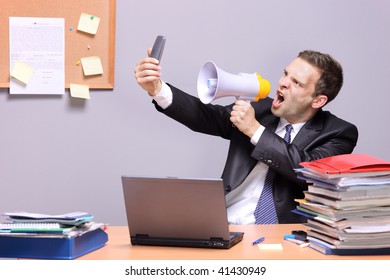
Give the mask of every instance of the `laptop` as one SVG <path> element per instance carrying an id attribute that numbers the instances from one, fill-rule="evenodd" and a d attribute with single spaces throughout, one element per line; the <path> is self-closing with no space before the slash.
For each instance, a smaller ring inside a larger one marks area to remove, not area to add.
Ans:
<path id="1" fill-rule="evenodd" d="M 243 232 L 229 232 L 223 183 L 221 179 L 164 178 L 139 177 L 132 177 L 122 176 L 122 183 L 131 245 L 143 245 L 189 247 L 214 248 L 227 249 L 235 245 L 243 239 Z"/>

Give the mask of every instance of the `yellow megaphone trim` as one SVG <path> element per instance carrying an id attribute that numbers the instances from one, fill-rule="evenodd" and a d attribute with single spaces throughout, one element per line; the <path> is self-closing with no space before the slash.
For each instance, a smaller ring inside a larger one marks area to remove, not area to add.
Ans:
<path id="1" fill-rule="evenodd" d="M 257 102 L 258 101 L 261 99 L 262 99 L 266 98 L 269 94 L 271 87 L 271 86 L 268 80 L 262 78 L 260 74 L 256 73 L 258 79 L 259 85 L 259 90 L 257 95 L 254 99 L 253 101 Z"/>

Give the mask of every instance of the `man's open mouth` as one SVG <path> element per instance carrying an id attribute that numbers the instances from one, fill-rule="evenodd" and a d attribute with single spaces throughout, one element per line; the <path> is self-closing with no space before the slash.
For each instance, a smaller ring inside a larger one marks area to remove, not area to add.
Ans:
<path id="1" fill-rule="evenodd" d="M 280 103 L 284 102 L 284 96 L 280 93 L 278 91 L 276 98 L 277 98 L 277 102 Z"/>

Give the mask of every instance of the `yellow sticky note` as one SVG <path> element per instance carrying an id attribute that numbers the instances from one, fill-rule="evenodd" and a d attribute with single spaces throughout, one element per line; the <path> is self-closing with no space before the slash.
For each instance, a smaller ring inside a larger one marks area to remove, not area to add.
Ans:
<path id="1" fill-rule="evenodd" d="M 103 68 L 102 66 L 100 57 L 96 56 L 90 56 L 92 57 L 87 57 L 81 58 L 81 61 L 84 73 L 85 76 L 94 75 L 103 74 Z"/>
<path id="2" fill-rule="evenodd" d="M 70 87 L 70 93 L 72 97 L 77 98 L 90 99 L 89 88 L 90 87 L 86 85 L 72 84 L 71 82 Z"/>
<path id="3" fill-rule="evenodd" d="M 34 68 L 24 62 L 16 61 L 13 68 L 11 72 L 11 77 L 12 77 L 27 85 L 29 82 L 35 70 Z"/>
<path id="4" fill-rule="evenodd" d="M 81 13 L 78 25 L 77 30 L 92 34 L 96 34 L 97 32 L 100 21 L 100 18 L 96 16 L 85 13 Z"/>

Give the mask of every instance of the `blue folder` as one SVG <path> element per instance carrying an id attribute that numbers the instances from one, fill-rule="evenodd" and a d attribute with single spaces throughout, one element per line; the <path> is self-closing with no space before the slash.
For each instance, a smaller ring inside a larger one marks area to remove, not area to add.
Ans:
<path id="1" fill-rule="evenodd" d="M 323 254 L 328 255 L 345 255 L 349 256 L 360 255 L 390 255 L 390 247 L 384 248 L 331 248 L 321 243 L 310 240 L 310 244 L 309 246 L 313 249 Z"/>
<path id="2" fill-rule="evenodd" d="M 74 259 L 100 248 L 104 246 L 108 240 L 108 234 L 99 228 L 98 229 L 88 232 L 80 236 L 69 238 L 41 237 L 24 237 L 0 236 L 0 258 L 21 258 L 44 259 L 50 259 L 67 260 Z"/>

